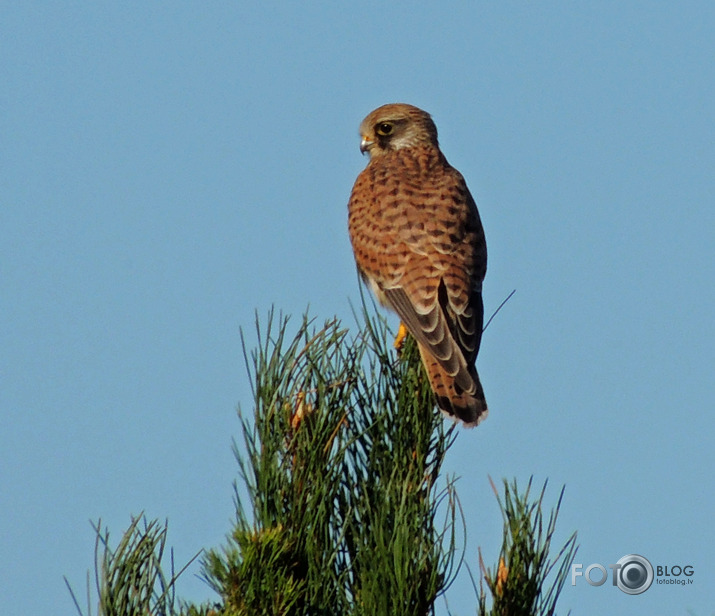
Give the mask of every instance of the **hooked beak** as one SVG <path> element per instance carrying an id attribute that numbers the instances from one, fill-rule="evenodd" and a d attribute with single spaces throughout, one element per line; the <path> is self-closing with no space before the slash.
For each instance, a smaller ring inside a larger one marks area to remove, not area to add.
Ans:
<path id="1" fill-rule="evenodd" d="M 374 143 L 371 138 L 367 137 L 368 136 L 363 136 L 361 141 L 360 148 L 361 153 L 364 154 L 369 151 L 374 144 Z"/>

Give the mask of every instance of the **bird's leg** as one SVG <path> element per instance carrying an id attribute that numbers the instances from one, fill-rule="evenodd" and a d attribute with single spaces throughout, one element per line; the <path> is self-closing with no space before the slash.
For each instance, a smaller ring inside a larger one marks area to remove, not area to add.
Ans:
<path id="1" fill-rule="evenodd" d="M 400 322 L 399 328 L 396 336 L 394 342 L 394 348 L 400 353 L 404 344 L 404 341 L 408 333 L 408 331 L 404 324 Z"/>

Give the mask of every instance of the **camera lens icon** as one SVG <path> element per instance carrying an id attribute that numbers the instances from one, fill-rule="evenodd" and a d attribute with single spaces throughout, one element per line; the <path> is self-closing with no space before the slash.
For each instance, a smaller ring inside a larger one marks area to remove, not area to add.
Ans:
<path id="1" fill-rule="evenodd" d="M 647 559 L 637 554 L 630 554 L 621 558 L 617 563 L 620 567 L 618 570 L 616 583 L 619 589 L 625 593 L 632 595 L 637 595 L 646 591 L 652 584 L 654 577 L 654 572 L 653 567 Z"/>

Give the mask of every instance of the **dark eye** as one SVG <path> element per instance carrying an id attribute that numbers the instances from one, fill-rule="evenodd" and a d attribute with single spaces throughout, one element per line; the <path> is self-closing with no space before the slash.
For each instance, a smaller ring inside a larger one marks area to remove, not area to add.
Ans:
<path id="1" fill-rule="evenodd" d="M 383 136 L 387 136 L 391 134 L 393 130 L 393 124 L 386 122 L 384 122 L 377 125 L 376 130 L 377 134 Z"/>

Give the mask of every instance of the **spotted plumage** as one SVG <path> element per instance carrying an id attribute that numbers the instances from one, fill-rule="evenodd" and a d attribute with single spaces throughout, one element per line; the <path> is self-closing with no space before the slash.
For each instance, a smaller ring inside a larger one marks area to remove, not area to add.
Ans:
<path id="1" fill-rule="evenodd" d="M 484 234 L 476 206 L 462 175 L 449 164 L 439 148 L 436 127 L 429 114 L 411 105 L 389 103 L 370 113 L 361 124 L 361 151 L 370 153 L 370 162 L 357 178 L 349 202 L 349 230 L 358 270 L 383 305 L 395 311 L 416 341 L 439 407 L 442 411 L 469 426 L 477 425 L 487 414 L 487 407 L 480 381 L 474 365 L 480 346 L 483 319 L 482 284 L 486 271 L 487 254 Z"/>

